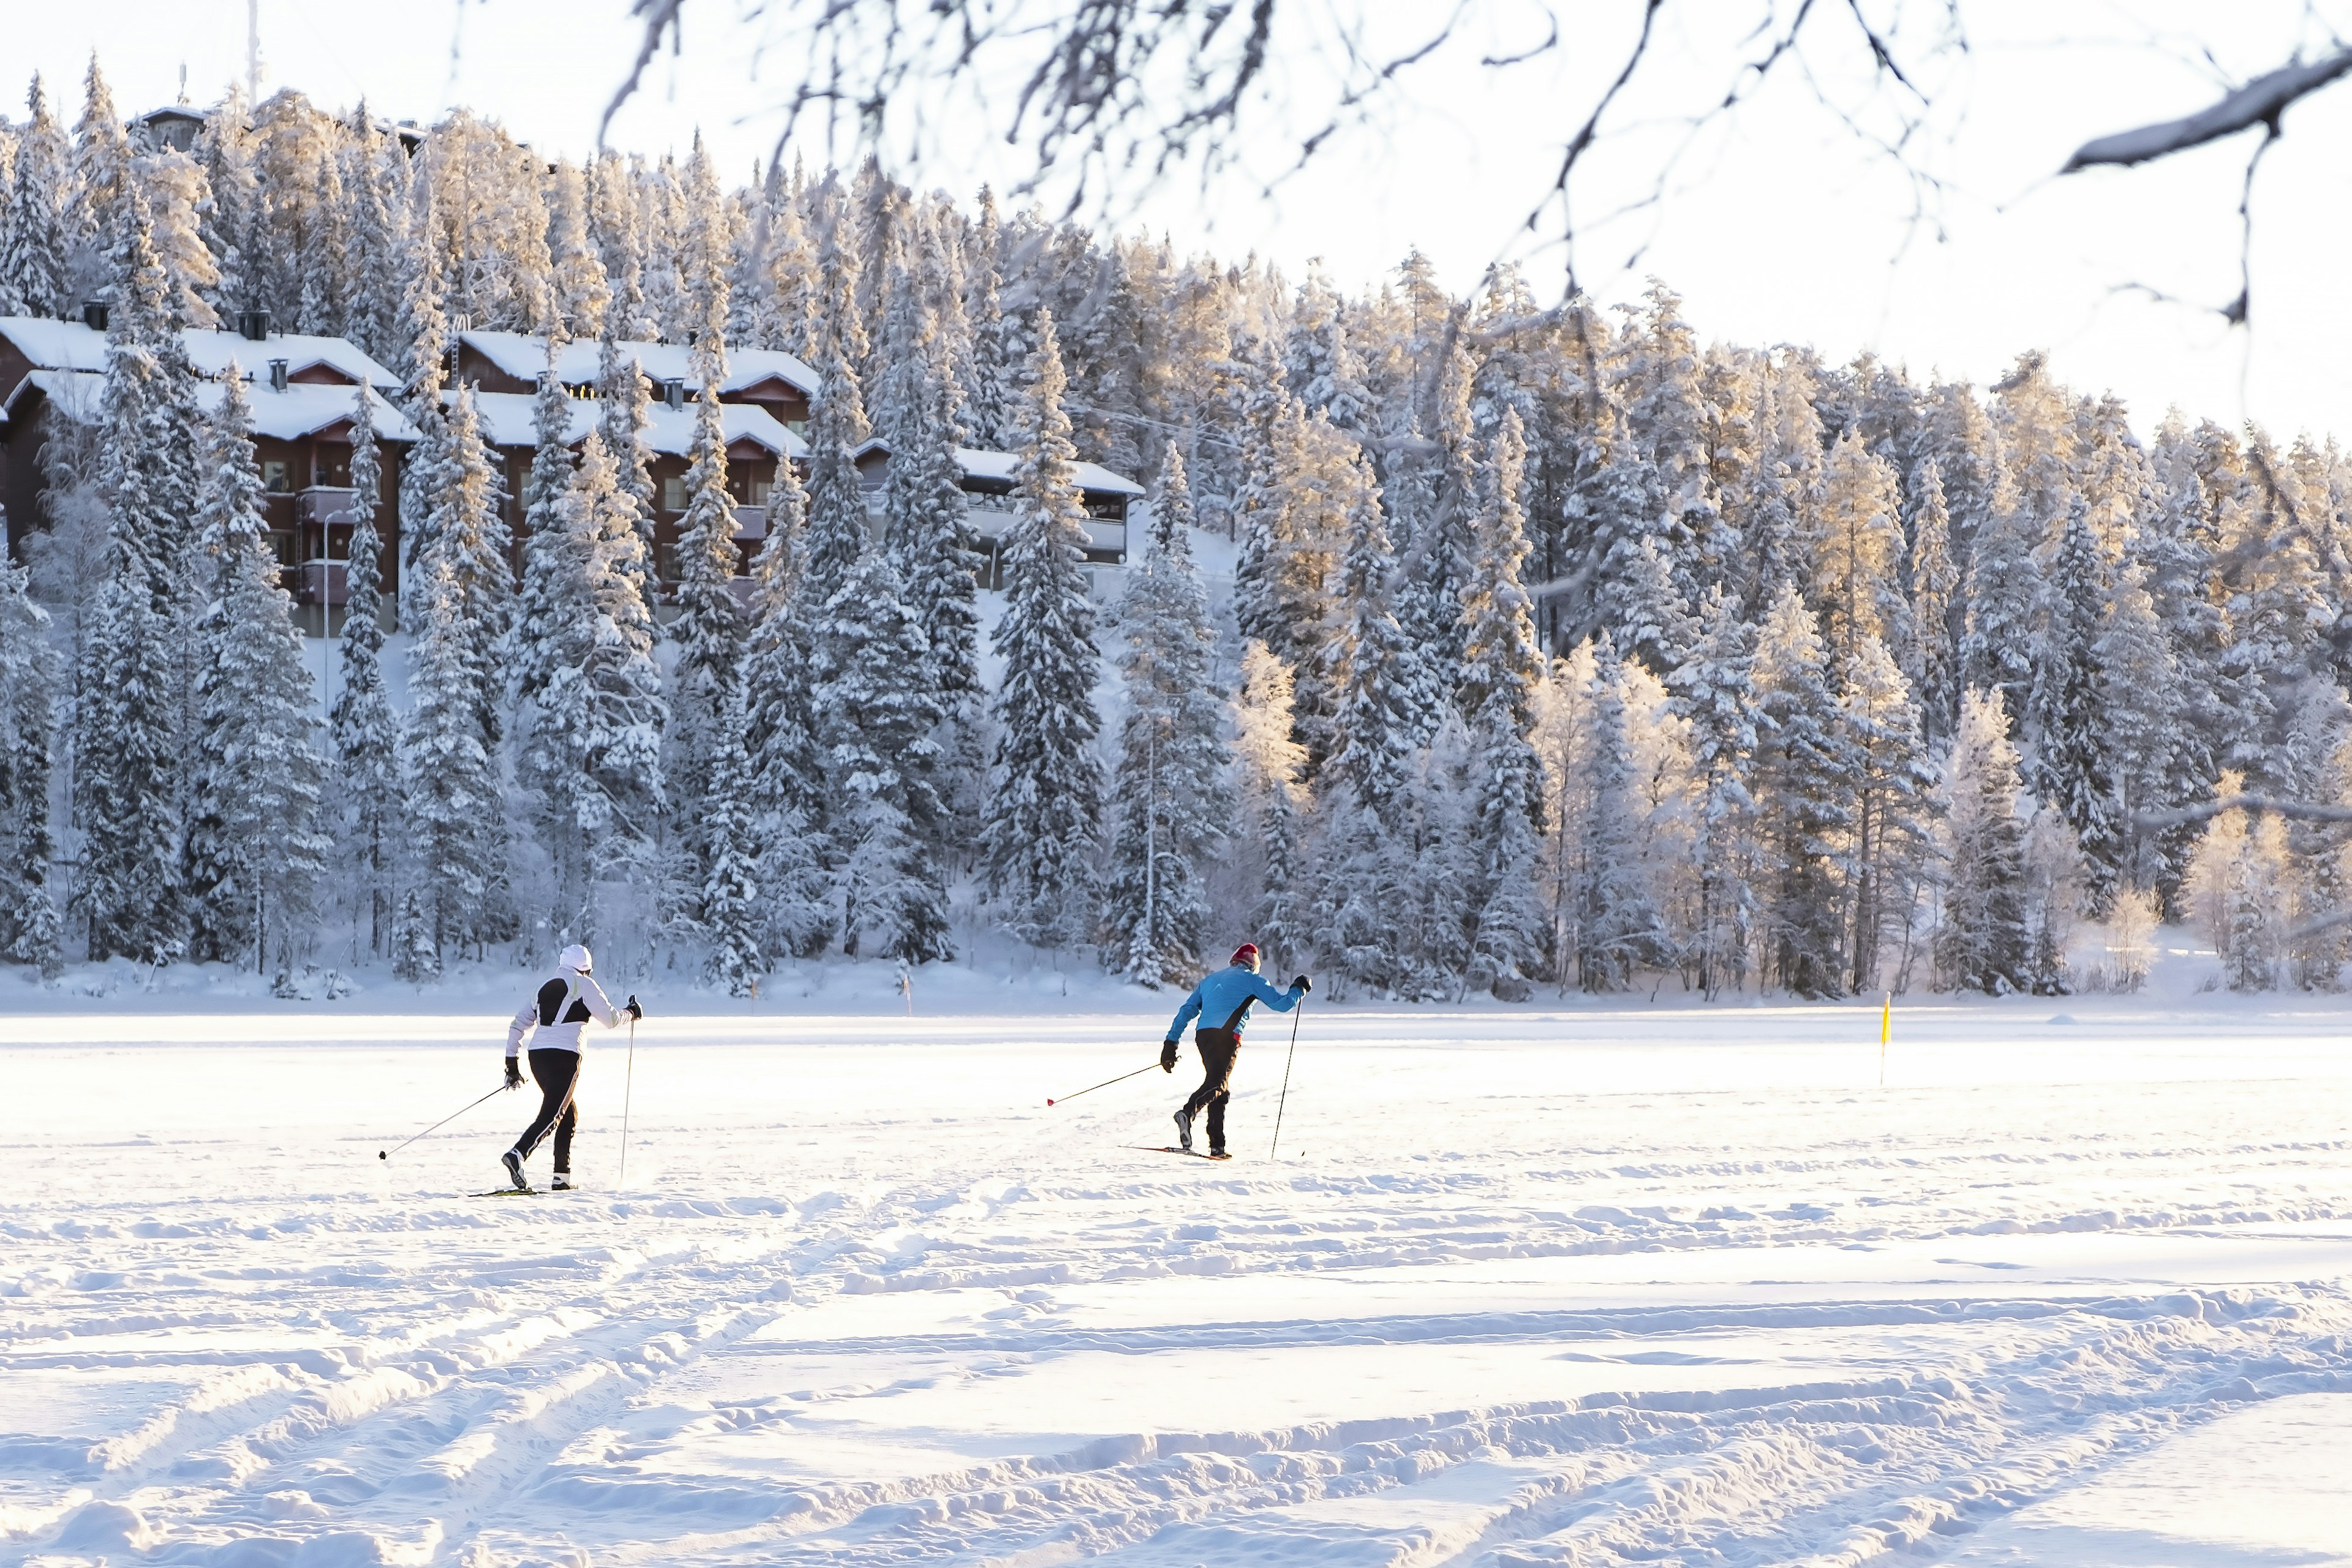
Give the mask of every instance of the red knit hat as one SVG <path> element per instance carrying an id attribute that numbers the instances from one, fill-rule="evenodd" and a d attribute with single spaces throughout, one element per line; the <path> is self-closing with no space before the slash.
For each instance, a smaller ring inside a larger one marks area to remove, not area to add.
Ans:
<path id="1" fill-rule="evenodd" d="M 1254 968 L 1257 965 L 1260 952 L 1255 943 L 1245 942 L 1235 950 L 1230 962 L 1234 963 L 1245 963 Z"/>

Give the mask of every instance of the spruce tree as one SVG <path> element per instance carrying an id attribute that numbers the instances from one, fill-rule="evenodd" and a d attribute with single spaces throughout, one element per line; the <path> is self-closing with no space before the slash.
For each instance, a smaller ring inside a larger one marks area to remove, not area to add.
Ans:
<path id="1" fill-rule="evenodd" d="M 1956 725 L 1958 694 L 1958 651 L 1956 624 L 1959 574 L 1954 561 L 1951 521 L 1937 465 L 1932 458 L 1925 463 L 1919 482 L 1919 498 L 1913 516 L 1909 571 L 1913 627 L 1913 658 L 1906 673 L 1920 700 L 1923 741 L 1932 748 L 1947 742 Z"/>
<path id="2" fill-rule="evenodd" d="M 1943 917 L 1937 941 L 1937 962 L 1947 985 L 2002 995 L 2026 986 L 2027 956 L 2022 858 L 2025 828 L 2017 806 L 2021 788 L 2017 751 L 2009 738 L 2007 715 L 1997 697 L 1972 689 L 1963 694 L 1958 727 L 1945 761 L 1939 793 L 1948 849 Z"/>
<path id="3" fill-rule="evenodd" d="M 655 490 L 651 476 L 651 452 L 646 438 L 651 421 L 646 382 L 635 357 L 622 351 L 618 332 L 620 310 L 617 305 L 607 312 L 600 342 L 597 389 L 597 428 L 604 445 L 615 468 L 615 483 L 633 509 L 644 544 L 641 585 L 649 592 L 654 579 L 653 561 Z"/>
<path id="4" fill-rule="evenodd" d="M 1331 722 L 1332 749 L 1322 773 L 1335 786 L 1345 786 L 1357 803 L 1385 823 L 1406 783 L 1422 725 L 1412 709 L 1415 656 L 1390 601 L 1399 574 L 1383 512 L 1367 465 L 1358 458 L 1356 482 L 1350 486 L 1346 549 L 1339 564 L 1337 616 L 1341 629 L 1329 647 L 1332 668 L 1326 679 L 1335 697 Z M 1171 442 L 1167 463 L 1181 483 L 1181 471 Z"/>
<path id="5" fill-rule="evenodd" d="M 2090 867 L 2093 913 L 2102 918 L 2114 895 L 2125 847 L 2124 825 L 2116 818 L 2111 765 L 2105 752 L 2097 647 L 2107 595 L 2107 565 L 2090 524 L 2086 503 L 2079 494 L 2072 500 L 2048 583 L 2050 598 L 2036 651 L 2034 678 L 2028 706 L 2028 729 L 2034 744 L 2030 781 L 2038 798 L 2062 814 L 2074 830 Z"/>
<path id="6" fill-rule="evenodd" d="M 534 455 L 522 488 L 524 566 L 516 595 L 514 633 L 506 668 L 517 701 L 534 702 L 548 684 L 565 630 L 562 624 L 577 614 L 576 605 L 566 602 L 572 537 L 572 494 L 575 470 L 569 446 L 572 403 L 555 373 L 562 344 L 560 334 L 550 334 L 546 366 L 541 372 L 533 404 Z"/>
<path id="7" fill-rule="evenodd" d="M 354 395 L 351 468 L 353 518 L 345 563 L 346 601 L 338 652 L 338 691 L 329 718 L 343 809 L 343 840 L 356 884 L 353 891 L 370 953 L 385 952 L 394 911 L 392 881 L 401 811 L 397 733 L 382 663 L 382 544 L 375 521 L 380 501 L 380 457 L 373 433 L 373 395 L 362 386 Z"/>
<path id="8" fill-rule="evenodd" d="M 1207 896 L 1207 856 L 1224 832 L 1231 807 L 1223 787 L 1222 697 L 1209 677 L 1215 636 L 1204 589 L 1191 553 L 1192 511 L 1181 455 L 1171 442 L 1165 448 L 1143 559 L 1130 573 L 1119 620 L 1127 646 L 1120 668 L 1126 703 L 1112 793 L 1117 822 L 1106 904 L 1105 966 L 1147 987 L 1191 984 L 1203 969 L 1211 910 Z"/>
<path id="9" fill-rule="evenodd" d="M 1874 634 L 1864 634 L 1841 669 L 1840 709 L 1853 763 L 1852 832 L 1844 852 L 1851 888 L 1850 986 L 1858 994 L 1877 987 L 1879 956 L 1889 927 L 1899 920 L 1906 933 L 1910 926 L 1911 896 L 1927 858 L 1922 801 L 1930 781 L 1921 743 L 1918 708 L 1889 649 Z"/>
<path id="10" fill-rule="evenodd" d="M 1481 494 L 1472 535 L 1472 554 L 1461 590 L 1464 662 L 1458 703 L 1469 724 L 1476 779 L 1475 881 L 1470 892 L 1476 922 L 1473 980 L 1504 994 L 1525 994 L 1520 984 L 1535 964 L 1538 936 L 1533 886 L 1539 790 L 1535 756 L 1527 738 L 1533 723 L 1533 693 L 1542 669 L 1528 595 L 1519 576 L 1528 548 L 1520 498 L 1526 457 L 1523 427 L 1515 408 L 1504 416 L 1481 479 Z"/>
<path id="11" fill-rule="evenodd" d="M 862 555 L 869 525 L 866 497 L 853 455 L 868 435 L 862 399 L 849 349 L 845 319 L 848 305 L 835 296 L 838 281 L 829 277 L 818 372 L 821 382 L 813 398 L 807 437 L 809 449 L 808 529 L 802 570 L 805 597 L 814 605 L 828 603 Z"/>
<path id="12" fill-rule="evenodd" d="M 1292 672 L 1261 641 L 1246 640 L 1233 702 L 1238 817 L 1248 832 L 1246 853 L 1239 857 L 1246 878 L 1242 889 L 1246 930 L 1274 969 L 1305 963 L 1311 923 L 1310 904 L 1304 884 L 1304 828 L 1311 799 L 1300 783 L 1306 751 L 1294 738 Z"/>
<path id="13" fill-rule="evenodd" d="M 1604 634 L 1593 649 L 1580 760 L 1584 775 L 1578 792 L 1584 806 L 1578 818 L 1575 960 L 1579 985 L 1596 993 L 1623 989 L 1640 969 L 1663 963 L 1670 955 L 1661 917 L 1639 858 L 1645 813 L 1635 772 L 1626 701 L 1626 666 Z"/>
<path id="14" fill-rule="evenodd" d="M 46 979 L 57 979 L 63 967 L 61 923 L 51 886 L 58 849 L 51 822 L 52 748 L 61 674 L 50 637 L 50 616 L 27 595 L 27 570 L 0 554 L 0 956 L 36 966 Z"/>
<path id="15" fill-rule="evenodd" d="M 753 562 L 745 666 L 747 785 L 755 854 L 768 912 L 763 950 L 772 956 L 814 956 L 835 929 L 835 901 L 824 868 L 824 771 L 819 762 L 810 672 L 812 616 L 803 614 L 801 565 L 806 522 L 806 497 L 792 463 L 782 463 L 770 498 L 765 536 Z"/>
<path id="16" fill-rule="evenodd" d="M 278 562 L 266 537 L 263 489 L 239 369 L 232 360 L 225 375 L 223 398 L 207 432 L 205 486 L 195 525 L 215 567 L 215 595 L 202 628 L 205 657 L 194 687 L 196 751 L 189 846 L 192 942 L 195 956 L 285 972 L 314 935 L 317 900 L 332 841 L 321 828 L 325 764 L 314 746 L 314 696 L 289 595 L 278 584 Z"/>
<path id="17" fill-rule="evenodd" d="M 1694 857 L 1698 876 L 1698 895 L 1688 946 L 1698 986 L 1707 996 L 1744 985 L 1755 903 L 1752 887 L 1754 805 L 1748 784 L 1759 740 L 1759 714 L 1754 693 L 1751 632 L 1719 584 L 1701 602 L 1692 651 L 1668 679 L 1679 711 L 1691 729 L 1697 800 Z"/>
<path id="18" fill-rule="evenodd" d="M 668 629 L 678 648 L 669 707 L 671 744 L 667 773 L 678 809 L 673 818 L 673 876 L 688 906 L 675 913 L 688 923 L 700 918 L 693 907 L 707 875 L 711 845 L 699 807 L 708 793 L 717 753 L 723 742 L 720 710 L 741 680 L 745 644 L 743 608 L 732 587 L 740 559 L 732 500 L 728 486 L 726 443 L 716 380 L 705 381 L 697 406 L 697 423 L 687 479 L 688 507 L 679 525 L 674 598 L 677 612 Z"/>
<path id="19" fill-rule="evenodd" d="M 708 858 L 698 898 L 707 952 L 705 974 L 738 997 L 755 995 L 759 977 L 764 970 L 763 928 L 751 817 L 747 799 L 749 763 L 743 738 L 744 713 L 739 679 L 721 696 L 713 730 L 714 744 L 702 803 Z"/>
<path id="20" fill-rule="evenodd" d="M 600 887 L 636 882 L 649 870 L 654 837 L 665 802 L 662 752 L 667 711 L 655 650 L 656 626 L 642 593 L 644 544 L 632 503 L 598 432 L 590 432 L 566 495 L 546 512 L 557 533 L 535 565 L 551 577 L 540 629 L 545 679 L 536 693 L 524 749 L 520 781 L 539 794 L 541 826 L 556 872 L 553 916 L 558 930 L 592 943 L 606 927 Z"/>
<path id="21" fill-rule="evenodd" d="M 480 681 L 464 596 L 451 552 L 434 548 L 422 555 L 412 606 L 416 628 L 408 670 L 409 705 L 401 740 L 407 810 L 411 884 L 395 932 L 395 971 L 419 978 L 438 974 L 447 960 L 480 940 L 489 905 L 495 840 L 485 826 L 498 819 L 501 807 L 496 771 L 479 721 Z"/>
<path id="22" fill-rule="evenodd" d="M 929 644 L 906 602 L 888 552 L 869 548 L 825 605 L 814 640 L 812 666 L 824 766 L 837 791 L 831 816 L 842 892 L 844 951 L 852 956 L 871 951 L 909 965 L 950 958 L 944 882 L 935 868 L 941 812 L 935 780 L 940 702 L 926 682 L 909 676 L 922 668 Z"/>
<path id="23" fill-rule="evenodd" d="M 27 93 L 28 118 L 17 136 L 15 175 L 5 213 L 0 215 L 0 313 L 58 317 L 68 311 L 66 274 L 66 211 L 71 177 L 69 147 L 47 102 L 41 79 L 37 72 Z"/>
<path id="24" fill-rule="evenodd" d="M 1059 947 L 1082 938 L 1094 899 L 1094 851 L 1101 812 L 1102 782 L 1094 747 L 1100 722 L 1092 697 L 1099 663 L 1083 560 L 1085 515 L 1076 483 L 1076 454 L 1061 400 L 1066 385 L 1050 311 L 1039 311 L 1038 343 L 1026 363 L 1029 387 L 1020 405 L 1021 438 L 1005 556 L 1007 605 L 993 639 L 1006 664 L 994 710 L 999 731 L 992 760 L 998 805 L 984 839 L 989 889 L 1008 927 L 1031 945 Z"/>
<path id="25" fill-rule="evenodd" d="M 1854 761 L 1843 717 L 1831 690 L 1827 655 L 1815 624 L 1793 584 L 1784 582 L 1759 635 L 1753 669 L 1759 732 L 1750 788 L 1755 802 L 1761 863 L 1757 882 L 1769 971 L 1785 988 L 1807 997 L 1842 995 L 1847 971 L 1837 840 L 1851 829 Z"/>

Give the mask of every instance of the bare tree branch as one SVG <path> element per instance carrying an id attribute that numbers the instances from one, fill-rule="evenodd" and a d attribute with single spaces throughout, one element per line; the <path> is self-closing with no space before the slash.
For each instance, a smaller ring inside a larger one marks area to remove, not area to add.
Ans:
<path id="1" fill-rule="evenodd" d="M 2080 146 L 2061 170 L 2062 174 L 2097 165 L 2135 165 L 2200 146 L 2258 125 L 2267 125 L 2273 139 L 2279 132 L 2278 120 L 2291 104 L 2352 71 L 2352 48 L 2345 48 L 2312 63 L 2290 63 L 2226 94 L 2218 103 L 2196 114 L 2095 139 Z"/>

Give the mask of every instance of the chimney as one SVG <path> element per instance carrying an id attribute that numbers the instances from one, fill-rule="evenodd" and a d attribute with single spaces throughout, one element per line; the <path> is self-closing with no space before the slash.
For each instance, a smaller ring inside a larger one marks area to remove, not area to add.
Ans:
<path id="1" fill-rule="evenodd" d="M 85 300 L 81 307 L 81 318 L 85 325 L 92 331 L 103 332 L 109 329 L 110 308 L 107 303 L 97 300 Z"/>
<path id="2" fill-rule="evenodd" d="M 661 383 L 662 399 L 665 406 L 673 411 L 684 410 L 685 403 L 685 384 L 682 379 L 669 378 Z"/>
<path id="3" fill-rule="evenodd" d="M 270 313 L 266 310 L 242 310 L 236 314 L 236 329 L 239 335 L 247 340 L 258 342 L 266 341 L 269 333 Z"/>
<path id="4" fill-rule="evenodd" d="M 271 391 L 281 393 L 287 391 L 289 384 L 289 361 L 283 358 L 275 358 L 268 361 L 269 384 Z"/>

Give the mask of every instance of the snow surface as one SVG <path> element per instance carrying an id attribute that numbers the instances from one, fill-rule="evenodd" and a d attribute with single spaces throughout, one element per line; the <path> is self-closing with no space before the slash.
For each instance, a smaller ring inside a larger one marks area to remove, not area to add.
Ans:
<path id="1" fill-rule="evenodd" d="M 291 382 L 284 390 L 271 387 L 265 376 L 249 380 L 245 391 L 255 434 L 282 440 L 296 440 L 354 417 L 354 386 Z M 102 405 L 105 376 L 100 373 L 36 370 L 27 374 L 7 395 L 7 407 L 14 409 L 28 385 L 37 389 L 77 419 L 90 419 Z M 417 440 L 418 432 L 404 415 L 371 387 L 368 395 L 374 431 L 380 439 L 406 442 Z M 217 409 L 226 392 L 223 382 L 208 379 L 194 384 L 195 405 L 208 415 Z"/>
<path id="2" fill-rule="evenodd" d="M 336 337 L 271 332 L 266 340 L 254 342 L 234 331 L 184 328 L 182 337 L 195 370 L 205 378 L 216 377 L 233 360 L 240 364 L 249 380 L 257 376 L 266 381 L 269 360 L 287 359 L 290 374 L 318 364 L 329 365 L 355 382 L 387 390 L 398 390 L 403 379 L 347 340 Z M 20 316 L 0 318 L 0 331 L 37 367 L 90 373 L 104 373 L 108 336 L 79 321 Z"/>
<path id="3" fill-rule="evenodd" d="M 600 1036 L 586 1068 L 580 1194 L 476 1199 L 528 1107 L 503 1095 L 386 1163 L 374 1152 L 491 1087 L 514 979 L 457 986 L 450 1011 L 410 1012 L 387 984 L 336 1006 L 13 986 L 0 1253 L 0 1561 L 66 1563 L 1534 1564 L 1856 1563 L 1889 1555 L 1990 1568 L 2352 1563 L 2341 1478 L 2352 1451 L 2352 1077 L 2337 1005 L 2080 998 L 1898 1006 L 1883 1089 L 1875 1005 L 1306 1007 L 1278 1157 L 1267 1153 L 1288 1020 L 1262 1019 L 1240 1061 L 1231 1165 L 1151 1153 L 1187 1081 L 1150 1073 L 1048 1110 L 1055 1097 L 1150 1061 L 1172 1002 L 1089 982 L 1059 1003 L 1050 977 L 919 976 L 913 1017 L 869 970 L 852 982 L 645 1023 L 635 1043 Z M 626 1182 L 617 1173 L 622 1085 L 634 1079 Z"/>
<path id="4" fill-rule="evenodd" d="M 475 391 L 473 400 L 488 442 L 501 447 L 529 447 L 535 445 L 536 395 Z M 721 403 L 721 425 L 729 444 L 748 438 L 777 455 L 805 458 L 807 444 L 757 405 Z M 676 411 L 658 402 L 648 405 L 645 438 L 648 450 L 682 457 L 691 452 L 699 412 L 691 405 Z M 579 445 L 597 424 L 600 409 L 595 402 L 573 400 L 570 406 L 570 420 L 564 439 L 567 445 Z"/>
<path id="5" fill-rule="evenodd" d="M 719 384 L 722 393 L 744 390 L 772 378 L 782 380 L 807 396 L 815 395 L 822 378 L 802 360 L 783 351 L 730 346 L 726 352 L 730 373 Z M 511 332 L 468 330 L 459 333 L 460 341 L 482 353 L 507 374 L 534 383 L 547 365 L 547 338 Z M 698 384 L 690 345 L 623 340 L 615 344 L 620 353 L 636 362 L 642 374 L 654 381 L 678 380 Z M 570 341 L 558 353 L 557 376 L 565 384 L 593 384 L 601 369 L 602 344 L 597 339 Z"/>

